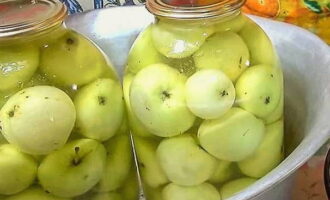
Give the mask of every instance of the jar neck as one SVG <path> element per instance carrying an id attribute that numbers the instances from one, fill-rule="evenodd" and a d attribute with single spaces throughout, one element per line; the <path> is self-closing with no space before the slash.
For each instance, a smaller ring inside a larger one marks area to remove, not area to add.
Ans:
<path id="1" fill-rule="evenodd" d="M 170 5 L 165 3 L 161 0 L 147 0 L 146 7 L 150 13 L 160 18 L 167 18 L 181 20 L 193 20 L 204 19 L 215 18 L 226 17 L 234 15 L 240 12 L 240 8 L 245 4 L 245 0 L 222 0 L 219 2 L 211 5 L 191 7 L 177 6 Z"/>

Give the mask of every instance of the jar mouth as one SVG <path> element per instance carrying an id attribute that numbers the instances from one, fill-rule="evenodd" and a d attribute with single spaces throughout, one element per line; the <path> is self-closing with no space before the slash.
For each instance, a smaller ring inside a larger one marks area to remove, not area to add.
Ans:
<path id="1" fill-rule="evenodd" d="M 246 0 L 222 0 L 217 3 L 201 6 L 189 6 L 191 7 L 183 6 L 178 6 L 170 5 L 166 3 L 161 0 L 146 0 L 146 7 L 149 12 L 159 17 L 173 18 L 174 19 L 190 20 L 206 18 L 212 18 L 222 16 L 228 16 L 237 11 L 243 6 Z"/>
<path id="2" fill-rule="evenodd" d="M 4 10 L 0 14 L 0 40 L 7 39 L 16 38 L 22 36 L 36 34 L 60 25 L 62 24 L 65 19 L 67 15 L 67 10 L 66 6 L 57 0 L 37 0 L 39 1 L 31 0 L 5 0 L 0 3 L 0 7 Z"/>

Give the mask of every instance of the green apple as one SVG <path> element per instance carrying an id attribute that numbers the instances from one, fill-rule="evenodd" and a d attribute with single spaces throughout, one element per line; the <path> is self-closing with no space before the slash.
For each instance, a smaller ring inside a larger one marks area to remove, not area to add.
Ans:
<path id="1" fill-rule="evenodd" d="M 245 24 L 244 26 L 239 33 L 245 42 L 250 52 L 250 57 L 251 65 L 264 64 L 270 65 L 274 65 L 277 61 L 276 53 L 270 40 L 266 34 L 256 23 L 249 19 L 248 19 Z"/>
<path id="2" fill-rule="evenodd" d="M 211 68 L 216 69 L 220 69 L 234 82 L 240 75 L 249 65 L 249 50 L 244 42 L 240 36 L 235 33 L 227 31 L 229 32 L 221 32 L 214 35 L 207 39 L 203 46 L 193 55 L 196 67 L 199 69 Z"/>
<path id="3" fill-rule="evenodd" d="M 193 58 L 191 57 L 187 57 L 185 58 L 180 59 L 170 58 L 166 58 L 164 59 L 164 63 L 176 69 L 182 74 L 188 77 L 189 77 L 195 73 L 196 71 L 196 69 Z"/>
<path id="4" fill-rule="evenodd" d="M 252 113 L 260 118 L 265 118 L 273 112 L 279 104 L 281 96 L 283 89 L 282 85 L 283 85 L 281 75 L 278 69 L 267 65 L 258 65 L 248 68 L 242 75 L 239 79 L 236 84 L 236 101 L 239 106 L 244 109 Z"/>
<path id="5" fill-rule="evenodd" d="M 92 139 L 81 139 L 70 142 L 61 149 L 53 152 L 46 157 L 41 163 L 38 170 L 38 180 L 44 189 L 57 196 L 70 198 L 76 196 L 83 194 L 89 190 L 99 182 L 104 174 L 106 163 L 106 151 L 103 145 Z"/>
<path id="6" fill-rule="evenodd" d="M 243 27 L 248 19 L 246 18 L 244 14 L 240 13 L 237 15 L 228 17 L 221 21 L 215 24 L 215 31 L 217 32 L 230 31 L 235 32 L 239 32 Z"/>
<path id="7" fill-rule="evenodd" d="M 116 192 L 109 192 L 107 193 L 96 193 L 91 196 L 90 200 L 124 200 L 120 194 Z"/>
<path id="8" fill-rule="evenodd" d="M 77 114 L 77 118 L 76 125 L 82 135 L 89 138 L 101 141 L 105 141 L 114 136 L 120 127 L 123 120 L 124 114 L 124 104 L 122 91 L 121 87 L 119 83 L 113 80 L 109 79 L 99 79 L 82 88 L 76 95 L 74 99 L 74 103 L 76 108 Z"/>
<path id="9" fill-rule="evenodd" d="M 196 185 L 200 184 L 209 179 L 212 175 L 215 169 L 217 163 L 216 159 L 203 150 L 196 142 L 192 136 L 186 135 L 179 136 L 166 139 L 164 139 L 159 145 L 157 149 L 157 154 L 158 160 L 162 168 L 169 179 L 172 182 L 179 185 L 189 186 Z"/>
<path id="10" fill-rule="evenodd" d="M 149 26 L 143 31 L 142 31 L 135 41 L 129 53 L 127 64 L 126 72 L 129 72 L 135 74 L 141 70 L 143 68 L 151 64 L 160 63 L 163 61 L 163 56 L 157 50 L 154 46 L 153 44 L 151 30 L 151 26 Z"/>
<path id="11" fill-rule="evenodd" d="M 225 161 L 218 160 L 215 171 L 214 172 L 212 176 L 210 177 L 209 182 L 214 183 L 223 183 L 239 175 L 239 171 L 233 162 Z"/>
<path id="12" fill-rule="evenodd" d="M 140 192 L 139 190 L 139 186 L 138 177 L 137 179 L 135 168 L 132 168 L 135 170 L 132 170 L 130 176 L 129 174 L 129 178 L 125 181 L 125 185 L 119 190 L 119 192 L 122 196 L 124 200 L 137 200 L 139 197 Z"/>
<path id="13" fill-rule="evenodd" d="M 213 119 L 217 118 L 221 116 L 229 110 L 232 106 L 235 100 L 235 89 L 233 84 L 229 78 L 219 69 L 203 69 L 205 70 L 198 71 L 187 80 L 185 93 L 186 95 L 186 100 L 188 108 L 197 116 L 204 119 Z"/>
<path id="14" fill-rule="evenodd" d="M 223 185 L 220 189 L 220 194 L 222 199 L 226 199 L 234 195 L 244 189 L 255 183 L 257 180 L 258 179 L 248 178 L 241 178 L 229 182 Z"/>
<path id="15" fill-rule="evenodd" d="M 242 109 L 238 108 L 231 108 L 226 114 L 219 118 L 214 120 L 205 120 L 201 125 L 198 132 L 198 138 L 202 147 L 208 152 L 214 156 L 221 160 L 230 161 L 240 161 L 245 159 L 254 153 L 260 144 L 264 136 L 265 128 L 263 122 L 250 113 Z"/>
<path id="16" fill-rule="evenodd" d="M 25 83 L 29 81 L 37 69 L 39 62 L 39 50 L 37 47 L 26 45 L 14 45 L 16 46 L 4 47 L 5 46 L 0 47 L 0 93 L 9 90 L 20 87 L 20 85 Z"/>
<path id="17" fill-rule="evenodd" d="M 22 192 L 12 196 L 10 196 L 4 199 L 5 200 L 72 200 L 68 198 L 63 198 L 54 196 L 50 194 L 44 190 L 38 187 L 32 187 Z"/>
<path id="18" fill-rule="evenodd" d="M 205 41 L 210 35 L 214 33 L 213 27 L 209 26 L 202 26 L 193 22 L 186 22 L 175 20 L 159 20 L 155 25 L 153 23 L 151 32 L 153 43 L 158 51 L 163 55 L 169 58 L 183 58 L 191 56 L 195 52 L 202 46 Z"/>
<path id="19" fill-rule="evenodd" d="M 128 117 L 129 125 L 131 130 L 134 135 L 137 135 L 143 137 L 152 137 L 156 135 L 154 135 L 148 131 L 148 130 L 140 121 L 132 110 L 130 100 L 130 90 L 131 84 L 135 76 L 134 74 L 128 73 L 129 74 L 125 74 L 123 82 L 123 89 L 124 97 L 126 105 L 126 109 Z"/>
<path id="20" fill-rule="evenodd" d="M 161 167 L 156 155 L 156 151 L 158 143 L 155 141 L 151 139 L 147 139 L 138 137 L 134 137 L 135 150 L 136 150 L 138 162 L 139 164 L 139 169 L 142 177 L 142 181 L 148 185 L 153 188 L 156 188 L 169 182 L 167 177 L 165 173 Z"/>
<path id="21" fill-rule="evenodd" d="M 128 134 L 120 134 L 104 143 L 107 150 L 107 159 L 106 164 L 105 171 L 99 183 L 97 184 L 96 189 L 99 192 L 106 192 L 113 191 L 117 189 L 123 185 L 125 180 L 127 179 L 131 168 L 133 159 L 130 138 Z"/>
<path id="22" fill-rule="evenodd" d="M 284 109 L 284 95 L 282 91 L 281 95 L 280 100 L 274 111 L 268 116 L 264 119 L 264 120 L 266 124 L 270 124 L 275 122 L 282 118 L 283 117 Z"/>
<path id="23" fill-rule="evenodd" d="M 178 72 L 178 71 L 165 64 L 155 64 L 144 68 L 136 75 L 131 84 L 130 93 L 130 101 L 132 110 L 140 121 L 155 135 L 162 137 L 169 137 L 181 134 L 190 128 L 194 124 L 195 117 L 191 112 L 186 105 L 186 101 L 184 92 L 185 90 L 186 77 Z"/>
<path id="24" fill-rule="evenodd" d="M 47 154 L 54 150 L 61 148 L 66 142 L 73 128 L 76 117 L 76 113 L 74 105 L 69 96 L 62 91 L 54 87 L 48 86 L 36 86 L 21 90 L 11 97 L 2 108 L 0 112 L 0 124 L 4 136 L 9 142 L 18 146 L 24 152 L 32 154 Z"/>
<path id="25" fill-rule="evenodd" d="M 169 184 L 164 188 L 162 192 L 163 200 L 220 200 L 221 198 L 219 193 L 216 188 L 212 185 L 208 183 L 203 183 L 199 185 L 193 186 L 182 186 L 172 183 L 170 184 Z"/>
<path id="26" fill-rule="evenodd" d="M 16 147 L 10 144 L 2 144 L 0 147 L 0 194 L 7 195 L 11 195 L 22 191 L 30 186 L 34 181 L 36 177 L 38 168 L 37 163 L 32 157 L 19 151 Z"/>
<path id="27" fill-rule="evenodd" d="M 283 155 L 282 150 L 284 135 L 284 130 L 283 121 L 282 120 L 266 126 L 266 133 L 264 138 L 261 144 L 253 155 L 244 160 L 239 162 L 238 165 L 242 173 L 250 177 L 261 178 L 277 166 L 283 159 Z"/>
<path id="28" fill-rule="evenodd" d="M 108 65 L 103 55 L 95 45 L 87 39 L 80 35 L 72 31 L 68 32 L 62 37 L 57 41 L 48 45 L 42 49 L 40 64 L 41 69 L 44 74 L 53 82 L 61 86 L 67 86 L 76 85 L 80 86 L 88 83 L 94 80 L 100 76 L 104 68 Z"/>

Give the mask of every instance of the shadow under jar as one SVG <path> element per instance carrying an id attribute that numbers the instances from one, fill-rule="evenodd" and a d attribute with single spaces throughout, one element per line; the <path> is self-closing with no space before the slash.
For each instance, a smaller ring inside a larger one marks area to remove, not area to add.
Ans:
<path id="1" fill-rule="evenodd" d="M 172 6 L 159 0 L 147 0 L 146 8 L 155 16 L 155 21 L 140 33 L 130 51 L 124 77 L 124 95 L 128 112 L 129 124 L 132 131 L 143 185 L 147 200 L 214 200 L 225 199 L 252 184 L 272 170 L 284 159 L 283 106 L 283 76 L 276 53 L 270 40 L 260 27 L 240 12 L 240 7 L 244 4 L 244 0 L 228 0 L 205 6 Z"/>
<path id="2" fill-rule="evenodd" d="M 19 199 L 30 200 L 46 200 L 50 199 L 67 200 L 79 199 L 97 200 L 118 199 L 133 200 L 137 198 L 138 187 L 132 153 L 121 84 L 112 66 L 101 50 L 85 37 L 64 27 L 63 22 L 67 14 L 67 8 L 58 0 L 22 1 L 1 1 L 0 6 L 0 136 L 0 199 L 11 200 Z"/>

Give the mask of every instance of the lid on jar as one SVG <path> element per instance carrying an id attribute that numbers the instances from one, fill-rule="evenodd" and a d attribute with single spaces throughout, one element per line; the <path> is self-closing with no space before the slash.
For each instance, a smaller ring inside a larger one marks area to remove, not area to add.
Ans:
<path id="1" fill-rule="evenodd" d="M 159 17 L 163 17 L 177 19 L 182 19 L 191 20 L 205 18 L 209 18 L 221 16 L 226 16 L 230 15 L 234 12 L 238 11 L 244 4 L 246 0 L 146 0 L 146 7 L 148 11 L 155 15 Z"/>
<path id="2" fill-rule="evenodd" d="M 65 6 L 58 0 L 2 0 L 0 3 L 0 39 L 2 39 L 29 34 L 39 33 L 40 32 L 58 25 L 62 23 L 65 18 L 67 14 L 67 10 Z"/>

